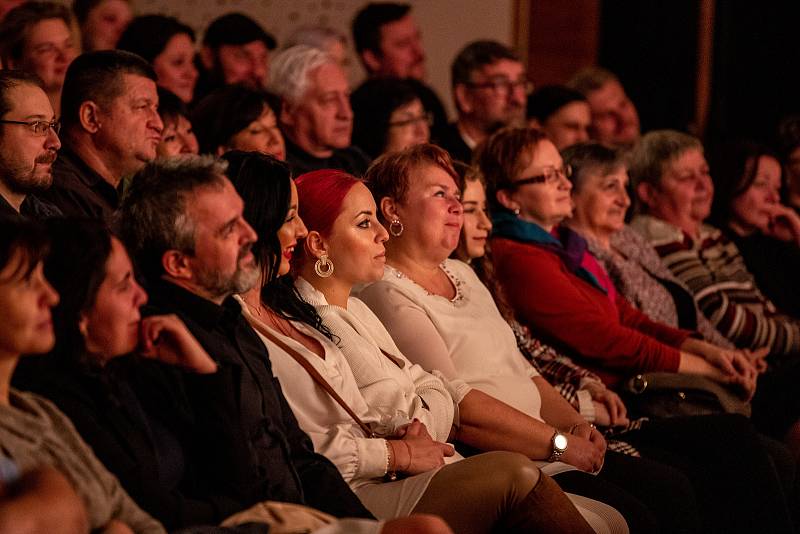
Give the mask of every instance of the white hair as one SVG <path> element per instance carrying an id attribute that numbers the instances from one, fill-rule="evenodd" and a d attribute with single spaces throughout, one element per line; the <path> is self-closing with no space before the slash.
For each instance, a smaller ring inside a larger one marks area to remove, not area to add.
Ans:
<path id="1" fill-rule="evenodd" d="M 270 66 L 270 75 L 269 90 L 284 100 L 292 103 L 296 103 L 303 99 L 309 87 L 309 73 L 326 64 L 337 64 L 336 60 L 327 52 L 308 45 L 297 45 L 282 51 L 276 55 Z"/>

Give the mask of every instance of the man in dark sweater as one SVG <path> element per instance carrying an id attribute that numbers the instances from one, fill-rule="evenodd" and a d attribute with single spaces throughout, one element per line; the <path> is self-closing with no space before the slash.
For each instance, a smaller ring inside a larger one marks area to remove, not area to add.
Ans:
<path id="1" fill-rule="evenodd" d="M 149 165 L 133 178 L 127 198 L 120 211 L 120 226 L 123 238 L 150 286 L 151 313 L 173 313 L 179 316 L 216 362 L 219 370 L 210 376 L 183 372 L 173 375 L 177 387 L 185 389 L 196 434 L 183 445 L 188 452 L 187 462 L 195 462 L 196 471 L 210 492 L 226 494 L 243 505 L 272 500 L 305 504 L 339 517 L 371 517 L 331 462 L 315 452 L 310 438 L 301 430 L 272 372 L 269 355 L 262 341 L 247 323 L 232 295 L 249 290 L 261 274 L 249 249 L 258 236 L 242 217 L 243 203 L 224 173 L 224 167 L 210 158 L 195 158 Z M 163 410 L 182 409 L 167 405 Z"/>

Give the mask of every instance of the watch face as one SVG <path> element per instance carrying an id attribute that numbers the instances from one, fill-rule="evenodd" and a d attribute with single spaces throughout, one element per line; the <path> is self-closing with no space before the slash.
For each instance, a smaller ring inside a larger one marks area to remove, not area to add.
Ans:
<path id="1" fill-rule="evenodd" d="M 563 451 L 567 446 L 567 437 L 562 434 L 557 434 L 554 438 L 553 442 L 554 448 L 558 449 Z"/>

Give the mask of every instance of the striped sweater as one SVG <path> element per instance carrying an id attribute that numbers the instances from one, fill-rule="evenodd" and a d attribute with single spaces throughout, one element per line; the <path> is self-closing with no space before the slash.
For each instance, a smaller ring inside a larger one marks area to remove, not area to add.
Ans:
<path id="1" fill-rule="evenodd" d="M 697 240 L 693 239 L 678 228 L 664 221 L 651 216 L 639 215 L 632 221 L 631 226 L 641 234 L 653 245 L 667 267 L 692 291 L 701 310 L 719 331 L 738 346 L 744 348 L 770 347 L 771 355 L 792 353 L 800 350 L 800 324 L 797 320 L 777 313 L 775 306 L 761 293 L 735 244 L 716 228 L 702 224 Z"/>

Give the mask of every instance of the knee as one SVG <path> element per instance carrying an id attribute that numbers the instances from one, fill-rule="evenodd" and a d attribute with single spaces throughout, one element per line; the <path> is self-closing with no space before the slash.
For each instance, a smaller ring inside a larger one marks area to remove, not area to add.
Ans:
<path id="1" fill-rule="evenodd" d="M 428 514 L 415 514 L 408 517 L 391 520 L 386 522 L 381 530 L 381 534 L 452 534 L 453 532 L 446 522 L 441 518 L 437 516 Z"/>
<path id="2" fill-rule="evenodd" d="M 540 471 L 530 459 L 519 453 L 497 451 L 485 454 L 488 473 L 482 483 L 486 486 L 492 485 L 497 489 L 517 496 L 521 499 L 525 497 L 538 483 L 541 475 Z"/>

